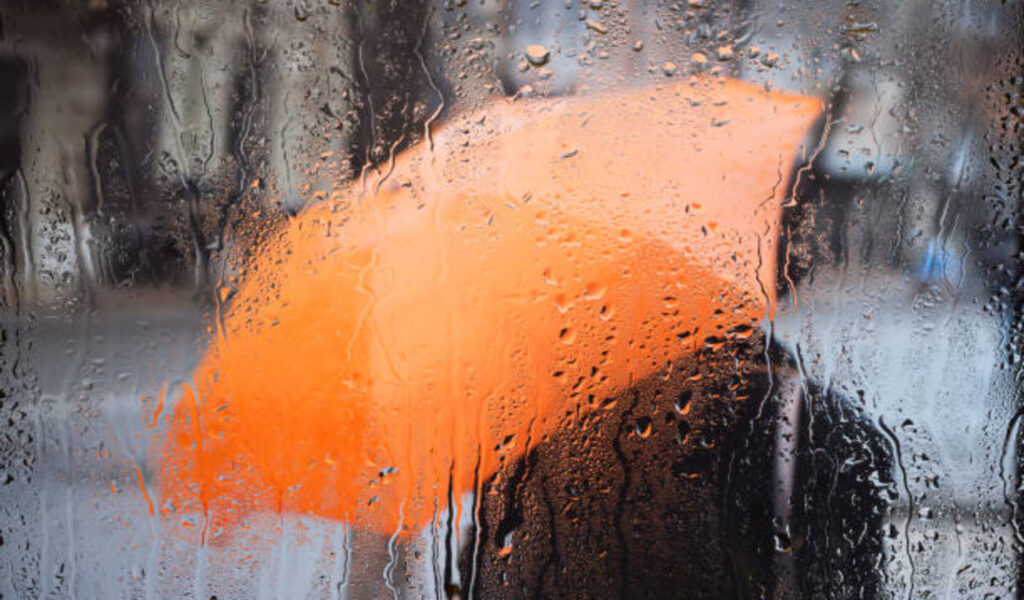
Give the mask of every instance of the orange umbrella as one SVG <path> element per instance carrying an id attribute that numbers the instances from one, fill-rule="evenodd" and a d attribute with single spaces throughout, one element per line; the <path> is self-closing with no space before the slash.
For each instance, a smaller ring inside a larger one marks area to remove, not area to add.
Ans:
<path id="1" fill-rule="evenodd" d="M 818 101 L 726 80 L 697 78 L 650 88 L 574 98 L 502 101 L 439 129 L 431 146 L 424 142 L 398 156 L 377 179 L 353 184 L 344 199 L 319 203 L 300 214 L 255 260 L 175 412 L 162 459 L 162 500 L 176 507 L 197 506 L 218 523 L 230 523 L 250 511 L 276 510 L 345 519 L 384 533 L 423 527 L 449 499 L 479 486 L 503 460 L 514 460 L 557 428 L 690 351 L 708 337 L 758 322 L 770 307 L 783 177 L 810 122 L 821 110 Z"/>

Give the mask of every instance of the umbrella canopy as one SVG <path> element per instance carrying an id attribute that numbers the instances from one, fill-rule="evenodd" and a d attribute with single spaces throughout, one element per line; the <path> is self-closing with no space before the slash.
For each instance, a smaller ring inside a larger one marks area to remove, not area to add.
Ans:
<path id="1" fill-rule="evenodd" d="M 496 102 L 477 113 L 452 121 L 370 177 L 353 183 L 344 197 L 315 204 L 293 219 L 246 269 L 246 280 L 223 315 L 191 386 L 178 401 L 161 455 L 163 506 L 200 508 L 219 523 L 232 523 L 249 511 L 286 511 L 351 521 L 381 532 L 418 529 L 435 518 L 440 507 L 481 485 L 503 461 L 512 460 L 611 396 L 715 338 L 756 325 L 771 308 L 783 184 L 806 130 L 820 111 L 819 101 L 722 79 L 696 78 L 660 86 L 592 96 Z"/>

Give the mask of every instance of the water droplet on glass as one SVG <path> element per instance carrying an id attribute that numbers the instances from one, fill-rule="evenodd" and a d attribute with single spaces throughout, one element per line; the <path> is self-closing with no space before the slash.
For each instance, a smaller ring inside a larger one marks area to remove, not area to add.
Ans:
<path id="1" fill-rule="evenodd" d="M 528 61 L 535 66 L 541 66 L 547 63 L 550 57 L 550 52 L 543 45 L 532 44 L 534 45 L 528 45 L 525 49 L 525 55 Z"/>
<path id="2" fill-rule="evenodd" d="M 792 549 L 792 541 L 788 526 L 784 530 L 776 532 L 774 536 L 774 547 L 776 552 L 781 553 L 789 553 Z"/>

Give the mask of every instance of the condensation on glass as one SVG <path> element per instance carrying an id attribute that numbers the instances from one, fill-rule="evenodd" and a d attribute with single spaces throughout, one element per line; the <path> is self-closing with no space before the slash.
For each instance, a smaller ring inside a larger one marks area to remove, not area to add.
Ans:
<path id="1" fill-rule="evenodd" d="M 1021 436 L 1024 148 L 1024 5 L 1016 0 L 832 2 L 579 0 L 353 2 L 346 0 L 99 0 L 27 2 L 0 0 L 0 298 L 0 598 L 1016 598 L 1023 547 Z"/>

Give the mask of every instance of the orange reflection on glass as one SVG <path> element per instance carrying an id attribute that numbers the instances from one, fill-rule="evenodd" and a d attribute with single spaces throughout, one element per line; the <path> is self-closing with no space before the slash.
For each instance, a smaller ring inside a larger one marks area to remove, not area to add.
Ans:
<path id="1" fill-rule="evenodd" d="M 771 308 L 783 174 L 789 173 L 798 144 L 820 109 L 818 101 L 724 80 L 693 79 L 656 87 L 588 97 L 497 102 L 482 112 L 440 127 L 431 144 L 421 143 L 381 168 L 380 178 L 354 184 L 345 199 L 316 204 L 296 218 L 247 270 L 247 280 L 226 312 L 190 389 L 178 400 L 162 460 L 162 505 L 200 509 L 214 522 L 229 525 L 251 511 L 284 511 L 348 520 L 378 531 L 415 530 L 429 523 L 449 501 L 482 484 L 502 460 L 513 460 L 579 414 L 694 349 L 694 343 L 739 325 L 755 325 Z"/>

